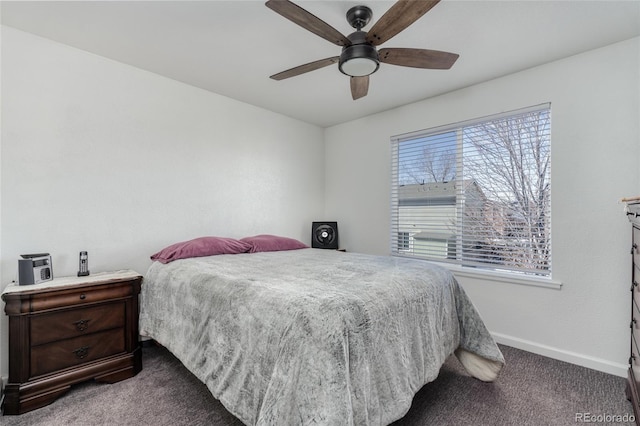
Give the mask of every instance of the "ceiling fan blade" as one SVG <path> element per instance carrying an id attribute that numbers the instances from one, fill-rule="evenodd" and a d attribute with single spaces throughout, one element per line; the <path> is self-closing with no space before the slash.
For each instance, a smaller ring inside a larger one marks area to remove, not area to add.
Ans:
<path id="1" fill-rule="evenodd" d="M 406 48 L 385 48 L 379 50 L 379 58 L 380 62 L 409 67 L 432 69 L 450 69 L 459 57 L 459 55 L 453 53 L 434 50 Z"/>
<path id="2" fill-rule="evenodd" d="M 347 46 L 351 44 L 350 40 L 337 30 L 314 15 L 292 2 L 287 0 L 269 0 L 264 4 L 277 13 L 302 27 L 307 30 L 339 46 Z"/>
<path id="3" fill-rule="evenodd" d="M 275 80 L 281 80 L 319 69 L 336 63 L 339 61 L 339 56 L 323 59 L 302 65 L 295 67 L 279 73 L 275 74 L 269 77 Z"/>
<path id="4" fill-rule="evenodd" d="M 350 80 L 351 91 L 353 100 L 356 100 L 363 97 L 367 95 L 369 86 L 369 76 L 354 77 L 351 77 Z"/>
<path id="5" fill-rule="evenodd" d="M 415 0 L 398 0 L 374 25 L 368 32 L 367 41 L 371 44 L 375 46 L 379 45 L 390 39 L 405 29 L 421 17 L 432 8 L 439 3 L 440 0 L 419 1 Z"/>

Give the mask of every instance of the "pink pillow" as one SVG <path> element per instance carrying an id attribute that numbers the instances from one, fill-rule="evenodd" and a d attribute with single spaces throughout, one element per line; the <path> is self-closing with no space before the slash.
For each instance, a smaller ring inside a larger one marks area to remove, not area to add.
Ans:
<path id="1" fill-rule="evenodd" d="M 298 240 L 291 238 L 263 234 L 240 239 L 240 241 L 250 244 L 251 247 L 249 251 L 250 253 L 274 251 L 280 251 L 307 248 L 309 247 Z"/>
<path id="2" fill-rule="evenodd" d="M 151 256 L 151 260 L 158 261 L 165 264 L 180 259 L 226 254 L 235 254 L 248 252 L 253 247 L 249 244 L 232 238 L 216 237 L 201 237 L 192 240 L 176 243 L 165 248 Z"/>

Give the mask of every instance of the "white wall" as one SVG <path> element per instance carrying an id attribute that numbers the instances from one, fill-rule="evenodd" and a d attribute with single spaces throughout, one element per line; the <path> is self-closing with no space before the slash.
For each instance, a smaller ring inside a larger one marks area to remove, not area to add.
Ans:
<path id="1" fill-rule="evenodd" d="M 553 220 L 553 279 L 564 282 L 561 291 L 468 278 L 460 280 L 498 339 L 515 346 L 622 375 L 628 355 L 630 231 L 618 198 L 640 194 L 640 106 L 640 39 L 631 40 L 325 130 L 319 128 L 3 26 L 2 31 L 0 185 L 0 289 L 15 278 L 19 253 L 50 250 L 56 276 L 76 274 L 78 250 L 88 250 L 91 272 L 129 268 L 145 273 L 151 253 L 169 243 L 202 235 L 242 236 L 266 231 L 308 240 L 309 222 L 321 216 L 340 221 L 341 245 L 352 251 L 387 254 L 389 249 L 389 136 L 546 102 L 552 102 Z M 0 374 L 6 376 L 7 317 L 0 315 Z M 326 157 L 327 171 L 317 157 Z"/>
<path id="2" fill-rule="evenodd" d="M 623 376 L 629 353 L 630 226 L 618 201 L 623 196 L 640 195 L 640 142 L 639 119 L 640 73 L 640 39 L 636 38 L 417 103 L 325 129 L 326 174 L 326 216 L 339 221 L 342 245 L 349 250 L 377 254 L 389 254 L 390 136 L 438 126 L 547 102 L 552 103 L 552 221 L 553 279 L 564 283 L 561 290 L 466 278 L 459 279 L 498 340 L 511 345 Z"/>
<path id="3" fill-rule="evenodd" d="M 273 233 L 293 237 L 309 243 L 311 222 L 324 213 L 324 166 L 318 158 L 324 158 L 323 129 L 25 33 L 4 26 L 2 30 L 1 251 L 1 289 L 16 278 L 17 260 L 22 253 L 46 251 L 52 253 L 54 276 L 76 275 L 79 250 L 88 250 L 91 273 L 129 268 L 145 274 L 152 253 L 173 242 L 205 235 L 240 237 L 260 233 Z M 6 315 L 1 314 L 0 372 L 5 378 L 8 372 Z"/>

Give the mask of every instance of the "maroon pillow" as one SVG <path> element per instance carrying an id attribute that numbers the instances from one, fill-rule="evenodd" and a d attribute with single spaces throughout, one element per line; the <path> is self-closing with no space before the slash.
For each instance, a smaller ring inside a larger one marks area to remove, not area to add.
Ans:
<path id="1" fill-rule="evenodd" d="M 208 256 L 223 254 L 235 254 L 248 252 L 253 247 L 249 244 L 232 238 L 218 237 L 201 237 L 192 240 L 176 243 L 165 248 L 151 256 L 151 260 L 158 261 L 165 264 L 179 259 Z"/>
<path id="2" fill-rule="evenodd" d="M 263 234 L 240 239 L 240 241 L 250 244 L 251 247 L 249 251 L 250 253 L 274 251 L 280 251 L 307 248 L 309 247 L 298 240 L 291 238 Z"/>

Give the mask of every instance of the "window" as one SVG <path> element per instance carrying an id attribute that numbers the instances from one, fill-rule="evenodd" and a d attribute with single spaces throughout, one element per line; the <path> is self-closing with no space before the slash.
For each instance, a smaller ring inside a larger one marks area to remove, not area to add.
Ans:
<path id="1" fill-rule="evenodd" d="M 406 251 L 410 250 L 410 234 L 407 232 L 398 232 L 398 250 L 402 251 Z"/>
<path id="2" fill-rule="evenodd" d="M 392 137 L 392 179 L 391 250 L 393 254 L 455 263 L 463 266 L 550 276 L 551 270 L 551 255 L 550 104 L 540 106 L 400 136 Z"/>

